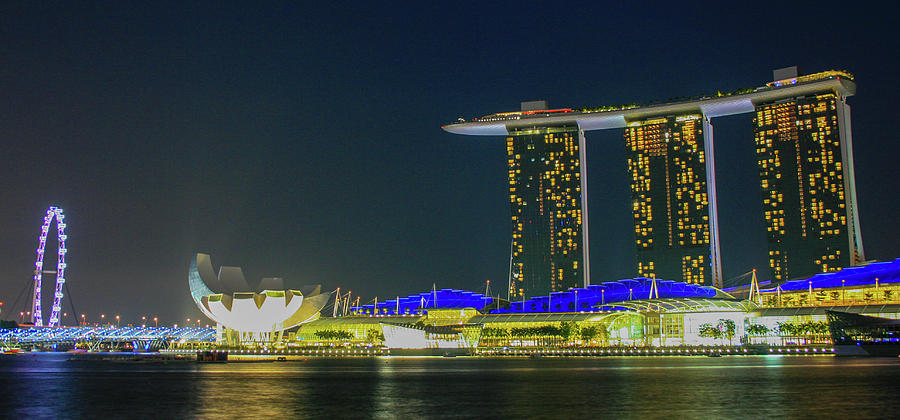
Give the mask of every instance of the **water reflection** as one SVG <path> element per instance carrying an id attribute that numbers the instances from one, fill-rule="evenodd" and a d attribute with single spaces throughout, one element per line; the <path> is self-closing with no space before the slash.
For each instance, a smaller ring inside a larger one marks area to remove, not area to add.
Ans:
<path id="1" fill-rule="evenodd" d="M 0 401 L 2 413 L 21 418 L 169 417 L 174 418 L 209 417 L 361 417 L 365 418 L 490 416 L 515 418 L 597 416 L 634 417 L 739 417 L 880 416 L 900 409 L 900 396 L 891 391 L 900 372 L 900 359 L 842 359 L 831 357 L 690 357 L 570 359 L 400 358 L 320 359 L 274 363 L 197 364 L 188 362 L 159 364 L 66 361 L 67 355 L 46 354 L 0 357 L 0 389 L 6 390 Z"/>

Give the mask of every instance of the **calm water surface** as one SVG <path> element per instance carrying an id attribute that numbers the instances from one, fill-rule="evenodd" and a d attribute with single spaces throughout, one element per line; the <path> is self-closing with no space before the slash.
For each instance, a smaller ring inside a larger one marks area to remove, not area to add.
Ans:
<path id="1" fill-rule="evenodd" d="M 556 359 L 406 358 L 313 359 L 289 362 L 206 364 L 175 362 L 166 364 L 69 361 L 68 354 L 29 354 L 0 357 L 0 414 L 12 418 L 209 418 L 232 417 L 319 418 L 662 418 L 762 418 L 766 417 L 891 418 L 900 412 L 900 359 L 870 359 L 819 357 L 693 357 Z"/>

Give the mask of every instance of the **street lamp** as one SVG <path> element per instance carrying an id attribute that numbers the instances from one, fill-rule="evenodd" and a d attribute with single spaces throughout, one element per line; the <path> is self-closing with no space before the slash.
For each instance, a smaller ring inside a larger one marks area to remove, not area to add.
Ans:
<path id="1" fill-rule="evenodd" d="M 82 321 L 82 325 L 85 326 L 86 326 L 86 319 L 85 314 L 81 314 Z"/>
<path id="2" fill-rule="evenodd" d="M 153 319 L 155 324 L 155 327 L 159 328 L 158 327 L 158 317 L 154 317 Z"/>
<path id="3" fill-rule="evenodd" d="M 845 287 L 845 279 L 842 279 L 841 281 L 842 287 L 841 285 L 842 303 L 844 306 L 846 303 L 846 295 L 844 285 Z"/>
<path id="4" fill-rule="evenodd" d="M 574 299 L 575 307 L 575 311 L 578 311 L 578 290 L 575 290 L 574 293 Z"/>
<path id="5" fill-rule="evenodd" d="M 813 291 L 812 282 L 811 280 L 807 283 L 809 284 L 808 297 L 811 302 L 813 301 Z"/>
<path id="6" fill-rule="evenodd" d="M 118 315 L 116 315 L 117 327 L 118 328 L 119 328 L 119 324 L 120 316 Z"/>

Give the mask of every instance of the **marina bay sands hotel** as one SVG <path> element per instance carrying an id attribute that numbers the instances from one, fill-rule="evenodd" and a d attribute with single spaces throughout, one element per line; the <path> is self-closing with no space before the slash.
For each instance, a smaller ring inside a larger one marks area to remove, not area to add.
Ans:
<path id="1" fill-rule="evenodd" d="M 623 128 L 631 193 L 638 276 L 723 287 L 716 196 L 713 118 L 752 112 L 757 164 L 768 247 L 770 278 L 777 282 L 838 270 L 864 261 L 855 192 L 850 113 L 846 98 L 856 92 L 852 75 L 839 70 L 801 76 L 795 67 L 774 70 L 774 81 L 760 87 L 649 106 L 627 105 L 579 109 L 548 109 L 545 101 L 523 102 L 521 111 L 499 113 L 443 126 L 448 133 L 506 137 L 511 228 L 510 298 L 544 295 L 590 284 L 585 131 Z"/>

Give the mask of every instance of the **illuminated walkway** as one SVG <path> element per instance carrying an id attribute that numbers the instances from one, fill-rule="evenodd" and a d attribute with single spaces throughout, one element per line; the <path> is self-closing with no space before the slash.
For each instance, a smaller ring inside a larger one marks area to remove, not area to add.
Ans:
<path id="1" fill-rule="evenodd" d="M 144 348 L 149 343 L 163 344 L 179 342 L 215 342 L 215 329 L 191 327 L 174 328 L 166 327 L 66 327 L 44 328 L 36 327 L 20 329 L 0 329 L 0 342 L 7 344 L 38 346 L 42 346 L 58 344 L 71 344 L 88 343 L 93 346 L 103 343 L 142 343 Z"/>

